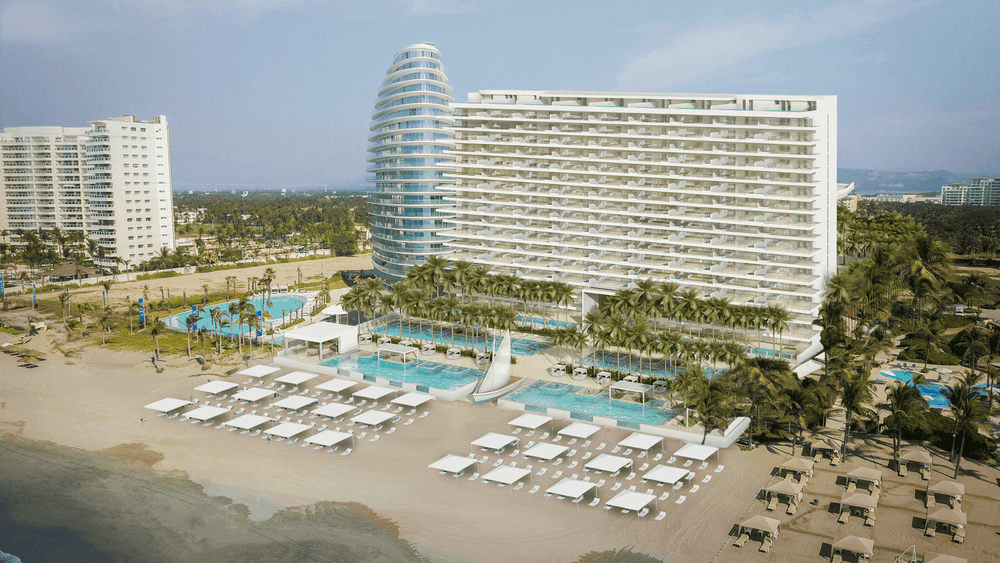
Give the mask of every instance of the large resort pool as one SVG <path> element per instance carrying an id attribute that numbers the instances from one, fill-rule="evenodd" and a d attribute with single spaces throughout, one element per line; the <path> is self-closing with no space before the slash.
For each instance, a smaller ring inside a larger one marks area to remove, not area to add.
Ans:
<path id="1" fill-rule="evenodd" d="M 595 416 L 618 420 L 619 426 L 637 429 L 639 424 L 658 426 L 665 424 L 677 416 L 677 412 L 669 409 L 666 402 L 659 400 L 650 400 L 645 404 L 613 399 L 597 390 L 569 384 L 537 380 L 522 385 L 512 393 L 503 397 L 504 400 L 523 404 L 526 411 L 546 412 L 548 408 L 568 411 L 571 419 L 593 421 Z"/>
<path id="2" fill-rule="evenodd" d="M 927 401 L 929 406 L 932 408 L 945 410 L 950 408 L 950 403 L 945 393 L 946 386 L 934 383 L 929 383 L 916 386 L 922 397 Z M 900 370 L 886 370 L 881 372 L 882 376 L 909 384 L 912 382 L 915 372 Z M 988 388 L 982 383 L 975 386 L 985 392 Z"/>
<path id="3" fill-rule="evenodd" d="M 200 317 L 195 330 L 205 329 L 214 334 L 220 334 L 230 337 L 238 336 L 241 330 L 244 335 L 253 329 L 246 325 L 238 325 L 238 319 L 229 319 L 228 306 L 236 301 L 232 301 L 206 307 L 199 313 Z M 249 301 L 258 311 L 262 311 L 271 316 L 271 322 L 279 323 L 283 316 L 291 319 L 291 312 L 296 311 L 306 306 L 308 299 L 307 295 L 285 294 L 273 294 L 270 300 L 257 296 Z M 186 322 L 192 312 L 188 311 L 162 319 L 169 328 L 183 332 L 187 331 Z M 221 329 L 213 322 L 211 312 L 217 309 L 222 309 L 225 319 L 234 323 Z"/>
<path id="4" fill-rule="evenodd" d="M 495 336 L 491 336 L 488 343 L 485 336 L 469 336 L 459 333 L 444 332 L 429 327 L 418 322 L 410 323 L 404 322 L 393 322 L 378 331 L 392 336 L 452 346 L 485 349 L 487 343 L 492 351 L 500 346 L 501 338 Z M 551 348 L 553 344 L 529 339 L 512 339 L 511 344 L 512 353 L 519 356 L 531 356 Z"/>
<path id="5" fill-rule="evenodd" d="M 400 386 L 404 383 L 416 385 L 420 391 L 430 389 L 455 390 L 475 382 L 484 375 L 483 371 L 472 368 L 439 363 L 421 359 L 409 360 L 404 364 L 391 360 L 379 360 L 378 355 L 363 351 L 357 351 L 320 363 L 323 366 L 356 371 L 361 373 L 367 381 L 374 381 L 377 376 Z"/>

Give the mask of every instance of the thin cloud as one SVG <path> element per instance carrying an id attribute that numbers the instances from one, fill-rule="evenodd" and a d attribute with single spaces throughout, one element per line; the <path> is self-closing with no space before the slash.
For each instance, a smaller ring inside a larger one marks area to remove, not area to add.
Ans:
<path id="1" fill-rule="evenodd" d="M 65 39 L 73 34 L 73 29 L 63 17 L 47 6 L 41 5 L 22 5 L 6 6 L 0 15 L 0 35 L 4 42 L 13 41 L 47 41 Z"/>

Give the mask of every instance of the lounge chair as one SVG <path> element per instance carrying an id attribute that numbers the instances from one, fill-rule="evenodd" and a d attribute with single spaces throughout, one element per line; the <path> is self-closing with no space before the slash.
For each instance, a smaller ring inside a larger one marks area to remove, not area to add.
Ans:
<path id="1" fill-rule="evenodd" d="M 508 456 L 509 457 L 514 457 L 518 455 L 520 453 L 518 449 L 514 449 Z"/>
<path id="2" fill-rule="evenodd" d="M 734 543 L 733 545 L 740 548 L 744 545 L 749 538 L 749 534 L 743 533 Z"/>
<path id="3" fill-rule="evenodd" d="M 578 461 L 574 460 L 568 465 L 567 469 L 571 469 L 575 468 L 578 464 Z"/>
<path id="4" fill-rule="evenodd" d="M 581 460 L 584 461 L 588 460 L 589 459 L 592 457 L 592 453 L 591 452 L 587 452 L 582 456 Z"/>
<path id="5" fill-rule="evenodd" d="M 429 415 L 429 411 L 425 411 L 417 417 L 422 419 L 425 418 Z"/>
<path id="6" fill-rule="evenodd" d="M 558 471 L 551 477 L 554 479 L 558 479 L 562 477 L 562 471 Z"/>
<path id="7" fill-rule="evenodd" d="M 614 486 L 612 486 L 610 490 L 612 491 L 616 491 L 620 489 L 622 485 L 621 483 L 616 482 Z"/>
<path id="8" fill-rule="evenodd" d="M 590 507 L 595 507 L 600 502 L 600 498 L 596 497 L 587 505 Z"/>
<path id="9" fill-rule="evenodd" d="M 351 404 L 354 402 L 355 398 L 353 396 L 348 399 L 349 400 L 344 401 L 344 404 Z"/>
<path id="10" fill-rule="evenodd" d="M 498 459 L 494 464 L 491 465 L 494 467 L 498 467 L 503 464 L 503 460 L 502 459 Z"/>
<path id="11" fill-rule="evenodd" d="M 691 487 L 690 492 L 691 493 L 697 492 L 700 488 L 700 485 L 697 484 Z"/>
<path id="12" fill-rule="evenodd" d="M 936 525 L 932 525 L 925 528 L 925 530 L 924 535 L 928 537 L 935 537 L 936 533 Z"/>
<path id="13" fill-rule="evenodd" d="M 768 553 L 772 543 L 772 539 L 769 537 L 763 541 L 761 546 L 759 549 L 759 551 L 764 553 Z"/>
<path id="14" fill-rule="evenodd" d="M 570 478 L 573 480 L 578 480 L 579 478 L 579 474 L 573 474 Z"/>
<path id="15" fill-rule="evenodd" d="M 633 472 L 625 479 L 630 481 L 634 479 L 637 475 L 635 472 Z"/>
<path id="16" fill-rule="evenodd" d="M 640 518 L 645 516 L 649 513 L 649 509 L 644 507 L 639 513 L 638 516 Z"/>
<path id="17" fill-rule="evenodd" d="M 965 528 L 956 528 L 956 529 L 953 535 L 952 541 L 959 544 L 964 543 L 965 537 Z"/>
<path id="18" fill-rule="evenodd" d="M 767 503 L 766 510 L 769 511 L 774 511 L 777 505 L 778 501 L 778 500 L 777 496 L 772 496 L 769 500 L 768 505 Z"/>
<path id="19" fill-rule="evenodd" d="M 644 471 L 649 468 L 649 463 L 645 463 L 640 467 L 639 471 Z"/>
<path id="20" fill-rule="evenodd" d="M 634 451 L 632 448 L 627 448 L 624 453 L 625 456 L 632 456 Z"/>
<path id="21" fill-rule="evenodd" d="M 571 449 L 569 453 L 568 454 L 567 453 L 568 457 L 572 457 L 576 455 L 577 451 L 576 449 Z"/>
<path id="22" fill-rule="evenodd" d="M 380 435 L 376 434 L 373 438 L 368 441 L 373 442 L 380 440 Z"/>
<path id="23" fill-rule="evenodd" d="M 416 408 L 410 408 L 412 409 L 405 414 L 408 416 L 412 416 L 416 414 L 417 410 Z"/>
<path id="24" fill-rule="evenodd" d="M 521 489 L 524 485 L 524 484 L 523 480 L 522 482 L 518 482 L 518 484 L 512 489 L 516 491 Z"/>
<path id="25" fill-rule="evenodd" d="M 488 456 L 483 456 L 479 461 L 478 463 L 482 464 L 487 462 L 489 458 Z"/>
<path id="26" fill-rule="evenodd" d="M 526 437 L 530 437 L 534 435 L 536 431 L 537 430 L 530 430 L 530 431 L 526 433 Z"/>
<path id="27" fill-rule="evenodd" d="M 707 469 L 708 465 L 708 463 L 709 462 L 705 461 L 699 466 L 698 470 L 703 470 Z"/>
<path id="28" fill-rule="evenodd" d="M 659 453 L 654 457 L 652 459 L 653 462 L 657 462 L 661 460 L 663 455 L 662 453 Z"/>
<path id="29" fill-rule="evenodd" d="M 383 411 L 387 411 L 391 406 L 391 404 L 388 404 L 379 410 Z"/>
<path id="30" fill-rule="evenodd" d="M 475 473 L 466 480 L 471 481 L 472 481 L 476 480 L 479 476 L 480 474 L 477 472 Z"/>
<path id="31" fill-rule="evenodd" d="M 901 477 L 907 477 L 908 471 L 907 472 L 907 467 L 905 463 L 900 463 L 898 471 L 898 475 Z"/>
<path id="32" fill-rule="evenodd" d="M 396 431 L 396 427 L 393 427 L 389 429 L 385 434 L 391 434 L 395 432 Z"/>
<path id="33" fill-rule="evenodd" d="M 684 467 L 689 467 L 693 464 L 693 460 L 689 459 L 681 466 Z"/>
<path id="34" fill-rule="evenodd" d="M 554 466 L 557 466 L 563 463 L 564 459 L 564 458 L 559 457 L 561 458 L 556 459 L 553 463 Z"/>
<path id="35" fill-rule="evenodd" d="M 516 462 L 512 462 L 510 465 L 510 467 L 515 468 L 517 467 L 517 463 Z"/>
<path id="36" fill-rule="evenodd" d="M 591 441 L 590 440 L 586 440 L 582 445 L 583 448 L 587 448 L 591 445 Z"/>
<path id="37" fill-rule="evenodd" d="M 822 454 L 820 453 L 816 453 L 813 458 L 814 464 L 820 462 L 822 458 Z"/>
<path id="38" fill-rule="evenodd" d="M 393 414 L 397 414 L 401 412 L 403 409 L 404 408 L 400 406 L 392 411 Z"/>
<path id="39" fill-rule="evenodd" d="M 363 439 L 367 437 L 367 432 L 362 432 L 358 437 L 357 435 L 357 439 Z"/>
<path id="40" fill-rule="evenodd" d="M 922 480 L 929 480 L 930 470 L 926 467 L 921 467 L 920 472 Z"/>
<path id="41" fill-rule="evenodd" d="M 788 515 L 795 515 L 797 511 L 797 502 L 792 501 L 789 505 L 786 511 L 787 516 Z"/>
<path id="42" fill-rule="evenodd" d="M 675 504 L 681 504 L 685 502 L 686 500 L 686 496 L 681 495 L 675 502 Z"/>
<path id="43" fill-rule="evenodd" d="M 533 494 L 537 492 L 540 488 L 541 487 L 536 485 L 531 489 L 527 492 L 529 492 L 529 494 Z"/>
<path id="44" fill-rule="evenodd" d="M 667 461 L 666 463 L 671 465 L 675 463 L 676 461 L 676 456 L 671 456 Z"/>
<path id="45" fill-rule="evenodd" d="M 678 490 L 682 488 L 684 484 L 683 481 L 679 480 L 674 483 L 673 488 L 674 490 Z"/>
<path id="46" fill-rule="evenodd" d="M 875 520 L 874 516 L 868 515 L 866 517 L 864 525 L 869 527 L 873 527 L 875 524 Z"/>
<path id="47" fill-rule="evenodd" d="M 408 426 L 412 424 L 414 421 L 414 419 L 410 418 L 406 423 L 405 421 L 404 426 Z"/>
<path id="48" fill-rule="evenodd" d="M 558 443 L 562 440 L 563 436 L 560 434 L 559 434 L 552 440 L 554 443 Z"/>
<path id="49" fill-rule="evenodd" d="M 856 483 L 852 481 L 848 484 L 847 489 L 847 493 L 854 493 L 856 490 Z"/>
<path id="50" fill-rule="evenodd" d="M 839 523 L 844 524 L 848 522 L 849 516 L 849 511 L 845 510 L 840 513 L 838 520 Z"/>
<path id="51" fill-rule="evenodd" d="M 596 449 L 597 451 L 601 451 L 605 449 L 606 445 L 606 443 L 601 443 Z"/>
<path id="52" fill-rule="evenodd" d="M 339 448 L 339 446 L 334 446 L 326 450 L 327 452 L 327 453 L 331 454 L 338 450 Z"/>
<path id="53" fill-rule="evenodd" d="M 348 448 L 340 454 L 342 456 L 346 456 L 350 454 L 353 450 L 352 448 Z"/>
<path id="54" fill-rule="evenodd" d="M 838 466 L 840 462 L 839 456 L 838 455 L 834 455 L 831 459 L 830 465 L 833 466 Z"/>
<path id="55" fill-rule="evenodd" d="M 598 488 L 603 486 L 606 482 L 606 480 L 602 479 L 596 485 Z"/>
<path id="56" fill-rule="evenodd" d="M 362 400 L 355 405 L 362 408 L 367 402 L 367 401 L 368 400 L 364 399 Z"/>
<path id="57" fill-rule="evenodd" d="M 612 454 L 615 454 L 621 451 L 621 447 L 619 446 L 614 446 L 616 447 L 612 450 L 611 451 Z"/>
<path id="58" fill-rule="evenodd" d="M 658 501 L 664 501 L 668 499 L 669 497 L 669 492 L 664 492 L 658 499 Z"/>
<path id="59" fill-rule="evenodd" d="M 702 483 L 708 483 L 711 481 L 712 477 L 711 475 L 706 475 L 701 482 Z"/>
<path id="60" fill-rule="evenodd" d="M 578 441 L 578 439 L 577 438 L 573 438 L 566 444 L 569 445 L 575 445 Z"/>
<path id="61" fill-rule="evenodd" d="M 535 445 L 535 442 L 533 441 L 529 441 L 525 446 L 526 449 L 529 449 Z"/>

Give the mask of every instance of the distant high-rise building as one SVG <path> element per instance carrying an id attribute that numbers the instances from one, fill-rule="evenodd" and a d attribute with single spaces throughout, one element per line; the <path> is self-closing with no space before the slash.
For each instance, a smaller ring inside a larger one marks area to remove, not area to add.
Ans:
<path id="1" fill-rule="evenodd" d="M 941 198 L 941 204 L 948 205 L 1000 206 L 1000 177 L 991 178 L 979 177 L 973 177 L 968 184 L 955 183 L 942 187 Z"/>
<path id="2" fill-rule="evenodd" d="M 442 67 L 440 53 L 433 43 L 418 43 L 396 53 L 379 90 L 370 128 L 369 171 L 375 173 L 375 189 L 369 195 L 373 261 L 377 275 L 390 282 L 403 278 L 411 267 L 421 264 L 430 256 L 450 252 L 444 243 L 450 240 L 448 219 L 454 216 L 443 209 L 450 205 L 444 198 L 449 193 L 438 188 L 450 181 L 443 178 L 446 170 L 438 165 L 452 158 L 443 152 L 453 147 L 453 133 L 445 128 L 454 126 L 452 90 Z"/>
<path id="3" fill-rule="evenodd" d="M 131 267 L 156 256 L 162 248 L 174 249 L 174 238 L 169 133 L 165 116 L 157 116 L 147 122 L 136 120 L 133 115 L 90 122 L 90 127 L 29 126 L 5 128 L 0 135 L 0 160 L 4 169 L 0 184 L 0 228 L 10 231 L 58 228 L 68 234 L 78 233 L 97 242 L 104 256 L 95 259 L 95 265 L 109 269 L 115 267 L 120 258 Z"/>

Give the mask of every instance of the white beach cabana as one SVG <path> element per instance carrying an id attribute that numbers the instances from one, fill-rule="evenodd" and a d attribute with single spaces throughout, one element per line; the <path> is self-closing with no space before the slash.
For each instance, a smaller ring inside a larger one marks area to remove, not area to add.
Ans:
<path id="1" fill-rule="evenodd" d="M 780 520 L 771 518 L 760 515 L 756 515 L 739 524 L 739 530 L 740 534 L 746 533 L 745 530 L 753 530 L 762 532 L 766 537 L 775 538 L 779 533 Z"/>
<path id="2" fill-rule="evenodd" d="M 198 420 L 202 422 L 213 419 L 225 413 L 230 412 L 229 408 L 209 406 L 203 406 L 187 412 L 183 415 L 187 418 Z"/>
<path id="3" fill-rule="evenodd" d="M 418 357 L 419 348 L 412 346 L 401 344 L 384 343 L 378 345 L 377 357 L 377 361 L 380 362 L 384 359 L 389 359 L 394 355 L 399 355 L 401 363 L 405 365 L 407 362 L 407 358 L 411 353 L 415 361 Z M 387 354 L 385 358 L 382 355 Z"/>
<path id="4" fill-rule="evenodd" d="M 632 460 L 630 459 L 609 454 L 602 454 L 585 463 L 585 469 L 600 472 L 606 472 L 615 477 L 620 473 L 622 469 L 628 468 L 632 466 Z"/>
<path id="5" fill-rule="evenodd" d="M 494 450 L 498 452 L 502 452 L 504 448 L 513 444 L 518 444 L 520 440 L 516 437 L 492 432 L 484 435 L 470 443 L 474 447 L 478 447 L 483 450 Z"/>
<path id="6" fill-rule="evenodd" d="M 656 507 L 657 496 L 653 495 L 629 490 L 624 490 L 605 503 L 605 515 L 611 509 L 617 508 L 622 510 L 624 513 L 631 510 L 636 511 L 638 520 L 638 514 L 652 502 Z"/>
<path id="7" fill-rule="evenodd" d="M 946 480 L 942 480 L 930 485 L 927 489 L 928 494 L 941 494 L 961 500 L 963 495 L 965 494 L 965 488 L 964 484 Z"/>
<path id="8" fill-rule="evenodd" d="M 485 475 L 481 479 L 481 489 L 484 484 L 495 482 L 499 483 L 499 486 L 511 486 L 511 495 L 513 491 L 513 484 L 527 476 L 533 481 L 531 471 L 524 468 L 517 468 L 509 466 L 501 466 Z"/>
<path id="9" fill-rule="evenodd" d="M 567 478 L 564 478 L 554 485 L 545 490 L 546 501 L 550 496 L 555 496 L 561 499 L 566 498 L 572 499 L 578 510 L 580 502 L 588 493 L 596 488 L 596 484 L 594 483 Z"/>
<path id="10" fill-rule="evenodd" d="M 325 322 L 318 322 L 313 324 L 285 332 L 283 336 L 285 349 L 301 347 L 307 348 L 310 355 L 314 344 L 319 360 L 324 358 L 324 349 L 335 355 L 352 351 L 358 349 L 358 327 Z"/>
<path id="11" fill-rule="evenodd" d="M 317 400 L 309 397 L 294 395 L 274 403 L 274 407 L 296 411 L 317 404 Z"/>
<path id="12" fill-rule="evenodd" d="M 861 466 L 863 467 L 858 467 L 846 474 L 849 482 L 855 482 L 859 480 L 872 482 L 877 487 L 879 486 L 882 478 L 882 472 L 879 470 Z"/>
<path id="13" fill-rule="evenodd" d="M 634 432 L 626 438 L 619 442 L 618 445 L 625 448 L 631 448 L 647 452 L 652 448 L 658 444 L 663 445 L 664 441 L 663 437 L 654 436 L 642 433 Z"/>
<path id="14" fill-rule="evenodd" d="M 553 417 L 531 413 L 526 413 L 507 423 L 509 432 L 511 426 L 518 428 L 527 429 L 532 431 L 536 430 L 545 424 L 550 423 Z"/>
<path id="15" fill-rule="evenodd" d="M 356 399 L 361 399 L 377 401 L 386 396 L 395 394 L 399 391 L 391 388 L 381 387 L 376 385 L 372 385 L 353 393 L 353 397 Z"/>
<path id="16" fill-rule="evenodd" d="M 333 392 L 339 395 L 346 390 L 358 386 L 357 382 L 338 379 L 332 379 L 314 387 L 315 389 Z"/>
<path id="17" fill-rule="evenodd" d="M 220 380 L 217 380 L 195 387 L 195 390 L 206 393 L 210 395 L 216 395 L 237 387 L 239 386 L 235 383 Z"/>
<path id="18" fill-rule="evenodd" d="M 312 413 L 321 416 L 337 419 L 355 410 L 352 406 L 334 402 L 328 404 L 312 410 Z"/>
<path id="19" fill-rule="evenodd" d="M 608 399 L 611 400 L 613 391 L 619 391 L 623 393 L 638 393 L 642 398 L 641 402 L 644 408 L 645 403 L 652 397 L 654 387 L 651 385 L 643 384 L 636 382 L 626 381 L 618 381 L 609 386 L 608 393 Z"/>
<path id="20" fill-rule="evenodd" d="M 350 439 L 353 447 L 354 443 L 354 437 L 350 434 L 339 432 L 332 430 L 327 430 L 308 437 L 303 440 L 304 442 L 313 444 L 324 447 L 330 447 Z"/>
<path id="21" fill-rule="evenodd" d="M 423 393 L 411 392 L 391 400 L 390 403 L 411 408 L 417 408 L 426 403 L 435 400 L 434 396 Z"/>
<path id="22" fill-rule="evenodd" d="M 802 492 L 803 486 L 794 482 L 783 480 L 775 483 L 765 488 L 765 490 L 768 494 L 768 499 L 773 494 L 783 495 L 795 498 L 796 501 L 801 501 L 803 494 Z"/>
<path id="23" fill-rule="evenodd" d="M 877 500 L 874 496 L 859 492 L 849 493 L 844 492 L 842 495 L 840 502 L 841 507 L 839 511 L 843 512 L 845 508 L 849 510 L 851 507 L 863 509 L 867 514 L 873 514 L 877 508 Z"/>
<path id="24" fill-rule="evenodd" d="M 276 382 L 283 383 L 295 386 L 298 386 L 319 376 L 318 374 L 302 371 L 294 371 L 275 379 Z"/>
<path id="25" fill-rule="evenodd" d="M 148 409 L 163 413 L 168 413 L 193 403 L 190 401 L 172 398 L 165 398 L 155 402 L 144 406 L 145 409 Z"/>
<path id="26" fill-rule="evenodd" d="M 450 473 L 459 477 L 465 470 L 474 465 L 478 465 L 478 461 L 474 458 L 458 456 L 452 454 L 448 454 L 442 458 L 428 465 L 429 470 L 435 470 L 441 473 Z"/>
<path id="27" fill-rule="evenodd" d="M 926 517 L 928 527 L 937 523 L 942 523 L 959 528 L 963 528 L 967 523 L 967 513 L 951 508 L 943 507 L 932 511 L 928 509 Z"/>
<path id="28" fill-rule="evenodd" d="M 563 436 L 586 440 L 602 429 L 602 428 L 596 425 L 579 422 L 574 422 L 574 423 L 558 431 L 557 434 Z"/>
<path id="29" fill-rule="evenodd" d="M 395 415 L 385 412 L 374 410 L 370 410 L 351 418 L 353 423 L 374 426 L 383 424 L 395 418 Z"/>
<path id="30" fill-rule="evenodd" d="M 698 461 L 705 461 L 715 453 L 718 462 L 718 454 L 719 448 L 700 444 L 688 443 L 674 453 L 675 456 Z"/>
<path id="31" fill-rule="evenodd" d="M 783 462 L 779 465 L 779 469 L 787 471 L 791 471 L 797 473 L 803 473 L 807 475 L 812 475 L 815 461 L 802 458 L 794 457 Z"/>
<path id="32" fill-rule="evenodd" d="M 843 551 L 848 551 L 869 558 L 872 556 L 874 549 L 874 542 L 873 540 L 852 535 L 848 535 L 833 543 L 832 546 L 834 556 L 838 555 Z"/>
<path id="33" fill-rule="evenodd" d="M 925 553 L 924 563 L 968 563 L 967 559 L 960 557 L 942 554 L 929 551 Z"/>
<path id="34" fill-rule="evenodd" d="M 312 427 L 311 426 L 303 424 L 288 422 L 284 422 L 264 431 L 264 433 L 273 436 L 284 438 L 289 438 L 308 430 Z"/>
<path id="35" fill-rule="evenodd" d="M 545 443 L 540 443 L 523 452 L 522 455 L 525 458 L 534 458 L 543 461 L 550 462 L 568 451 L 568 447 L 555 444 Z"/>
<path id="36" fill-rule="evenodd" d="M 233 398 L 241 401 L 258 402 L 268 398 L 273 398 L 276 392 L 272 390 L 257 387 L 253 387 L 242 391 L 241 391 L 233 395 Z"/>
<path id="37" fill-rule="evenodd" d="M 250 430 L 262 424 L 274 421 L 270 418 L 265 416 L 250 414 L 246 414 L 225 423 L 228 426 L 235 427 L 244 430 Z"/>
<path id="38" fill-rule="evenodd" d="M 281 369 L 277 367 L 266 365 L 256 365 L 238 372 L 238 374 L 250 378 L 255 378 L 260 379 L 277 372 L 281 371 Z"/>
<path id="39" fill-rule="evenodd" d="M 654 482 L 658 483 L 662 486 L 667 485 L 672 485 L 685 478 L 688 473 L 687 469 L 660 464 L 649 471 L 642 477 L 642 482 Z"/>

